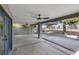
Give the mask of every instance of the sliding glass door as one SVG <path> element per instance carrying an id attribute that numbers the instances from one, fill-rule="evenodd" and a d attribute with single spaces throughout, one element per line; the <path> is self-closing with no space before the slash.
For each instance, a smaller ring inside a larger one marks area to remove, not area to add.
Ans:
<path id="1" fill-rule="evenodd" d="M 9 54 L 9 53 L 12 49 L 12 21 L 9 17 L 5 16 L 4 23 L 4 52 L 5 54 Z"/>
<path id="2" fill-rule="evenodd" d="M 5 55 L 9 54 L 12 49 L 12 20 L 0 6 L 0 55 L 4 54 Z"/>
<path id="3" fill-rule="evenodd" d="M 4 42 L 3 37 L 4 39 L 3 30 L 3 18 L 0 14 L 0 55 L 3 54 L 4 54 Z"/>

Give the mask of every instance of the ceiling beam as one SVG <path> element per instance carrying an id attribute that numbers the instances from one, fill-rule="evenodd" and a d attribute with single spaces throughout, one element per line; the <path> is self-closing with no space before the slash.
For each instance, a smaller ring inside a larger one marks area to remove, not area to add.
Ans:
<path id="1" fill-rule="evenodd" d="M 52 19 L 45 21 L 39 23 L 44 23 L 57 21 L 66 19 L 70 18 L 77 17 L 79 16 L 79 12 L 78 12 L 71 14 L 60 17 Z"/>

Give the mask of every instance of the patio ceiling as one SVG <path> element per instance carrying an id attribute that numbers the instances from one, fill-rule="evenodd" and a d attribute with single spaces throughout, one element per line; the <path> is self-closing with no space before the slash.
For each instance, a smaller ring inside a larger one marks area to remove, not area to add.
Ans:
<path id="1" fill-rule="evenodd" d="M 39 14 L 41 14 L 41 17 L 50 17 L 50 19 L 52 19 L 56 18 L 67 15 L 74 13 L 79 12 L 79 4 L 8 4 L 8 6 L 11 12 L 15 19 L 14 22 L 17 23 L 26 23 L 31 24 L 35 23 L 49 20 L 49 19 L 43 19 L 38 21 L 37 19 L 33 18 L 34 17 L 35 17 Z"/>

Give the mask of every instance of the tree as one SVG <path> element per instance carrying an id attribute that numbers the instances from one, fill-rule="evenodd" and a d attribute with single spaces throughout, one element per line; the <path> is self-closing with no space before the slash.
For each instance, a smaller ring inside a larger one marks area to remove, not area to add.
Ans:
<path id="1" fill-rule="evenodd" d="M 77 27 L 75 23 L 79 22 L 79 17 L 73 17 L 75 18 L 66 19 L 62 20 L 63 24 L 63 32 L 65 35 L 66 31 L 66 24 L 73 25 L 73 29 L 74 27 L 76 30 Z"/>
<path id="2" fill-rule="evenodd" d="M 66 22 L 63 22 L 63 34 L 67 33 L 66 32 Z"/>

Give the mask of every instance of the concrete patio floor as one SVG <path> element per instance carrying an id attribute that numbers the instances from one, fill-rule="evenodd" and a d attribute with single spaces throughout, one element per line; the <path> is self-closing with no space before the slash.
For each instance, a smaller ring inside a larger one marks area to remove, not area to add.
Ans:
<path id="1" fill-rule="evenodd" d="M 41 39 L 39 39 L 36 37 L 32 35 L 15 35 L 13 38 L 13 53 L 11 54 L 16 55 L 64 55 L 66 54 L 57 49 L 46 43 L 45 40 Z"/>

